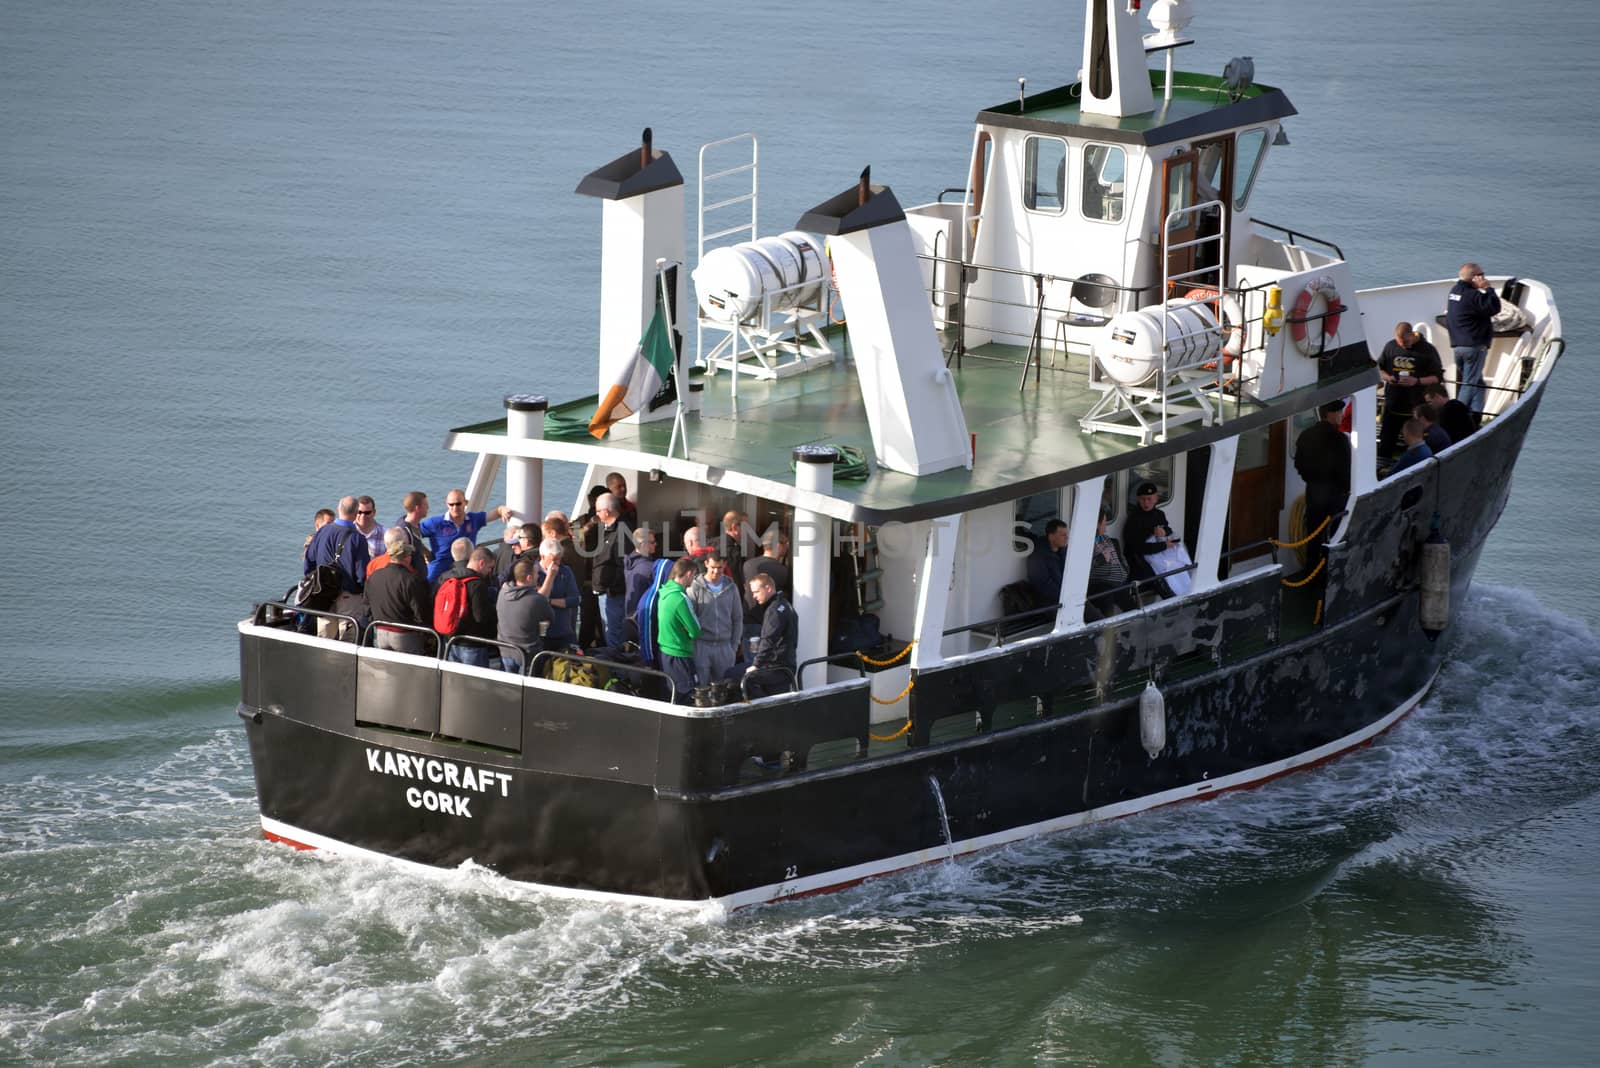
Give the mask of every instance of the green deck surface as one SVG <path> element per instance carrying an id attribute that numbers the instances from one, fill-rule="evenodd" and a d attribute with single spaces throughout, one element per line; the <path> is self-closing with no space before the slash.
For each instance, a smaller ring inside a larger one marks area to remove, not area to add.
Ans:
<path id="1" fill-rule="evenodd" d="M 1151 69 L 1149 75 L 1156 105 L 1151 112 L 1121 117 L 1097 114 L 1083 114 L 1081 106 L 1081 84 L 1076 83 L 1047 90 L 1030 96 L 1021 104 L 1014 100 L 986 109 L 980 116 L 1013 116 L 1039 122 L 1051 122 L 1074 126 L 1144 132 L 1176 125 L 1190 119 L 1278 92 L 1272 87 L 1255 83 L 1238 95 L 1227 89 L 1220 77 L 1184 71 L 1174 71 L 1171 99 L 1163 100 L 1165 75 L 1160 69 Z"/>
<path id="2" fill-rule="evenodd" d="M 1047 348 L 1044 369 L 1019 390 L 1025 348 L 993 344 L 970 350 L 954 373 L 969 432 L 976 435 L 975 465 L 919 477 L 882 469 L 862 482 L 836 482 L 832 496 L 876 513 L 937 514 L 978 506 L 981 497 L 1016 497 L 1170 454 L 1313 405 L 1332 383 L 1326 382 L 1279 397 L 1270 406 L 1254 400 L 1227 398 L 1222 409 L 1229 429 L 1205 428 L 1197 421 L 1172 429 L 1169 442 L 1144 446 L 1132 435 L 1084 432 L 1078 423 L 1102 395 L 1089 388 L 1085 356 L 1061 356 L 1053 369 Z M 791 450 L 801 444 L 821 443 L 855 446 L 872 455 L 866 412 L 853 364 L 843 359 L 785 379 L 767 381 L 742 376 L 735 400 L 729 372 L 707 378 L 702 412 L 687 417 L 691 461 L 792 486 Z M 597 464 L 611 450 L 666 456 L 673 423 L 668 419 L 650 423 L 617 425 L 599 441 L 583 433 L 563 436 L 564 440 L 598 448 Z M 546 434 L 555 438 L 558 425 L 582 425 L 593 411 L 596 399 L 589 396 L 550 409 Z M 454 431 L 504 436 L 505 420 L 458 428 Z"/>

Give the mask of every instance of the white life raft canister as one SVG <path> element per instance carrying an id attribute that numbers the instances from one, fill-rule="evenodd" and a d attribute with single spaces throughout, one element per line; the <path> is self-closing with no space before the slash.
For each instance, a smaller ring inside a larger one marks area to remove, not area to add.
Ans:
<path id="1" fill-rule="evenodd" d="M 1163 363 L 1163 317 L 1166 322 L 1166 371 L 1171 372 L 1193 368 L 1217 359 L 1223 347 L 1222 333 L 1216 315 L 1208 304 L 1199 300 L 1178 299 L 1117 315 L 1101 329 L 1093 344 L 1093 356 L 1108 378 L 1124 386 L 1136 386 L 1147 382 L 1161 371 Z"/>
<path id="2" fill-rule="evenodd" d="M 817 299 L 828 275 L 822 249 L 811 235 L 792 230 L 781 235 L 714 249 L 708 253 L 692 273 L 702 317 L 724 323 L 747 322 L 757 315 L 767 293 L 777 293 L 772 302 L 772 311 L 785 311 Z"/>

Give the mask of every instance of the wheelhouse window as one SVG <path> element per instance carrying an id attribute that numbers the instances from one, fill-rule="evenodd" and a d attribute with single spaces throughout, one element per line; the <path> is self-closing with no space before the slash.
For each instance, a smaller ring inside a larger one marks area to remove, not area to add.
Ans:
<path id="1" fill-rule="evenodd" d="M 1255 129 L 1242 133 L 1237 138 L 1232 196 L 1235 210 L 1242 210 L 1252 189 L 1263 157 L 1267 139 L 1267 130 Z"/>
<path id="2" fill-rule="evenodd" d="M 1023 196 L 1024 207 L 1031 211 L 1059 214 L 1063 211 L 1066 182 L 1067 143 L 1059 138 L 1028 137 L 1026 141 L 1026 157 Z"/>
<path id="3" fill-rule="evenodd" d="M 1123 149 L 1112 145 L 1090 144 L 1085 146 L 1084 157 L 1081 210 L 1085 218 L 1097 221 L 1120 222 L 1123 216 L 1125 193 L 1125 173 L 1126 157 Z"/>

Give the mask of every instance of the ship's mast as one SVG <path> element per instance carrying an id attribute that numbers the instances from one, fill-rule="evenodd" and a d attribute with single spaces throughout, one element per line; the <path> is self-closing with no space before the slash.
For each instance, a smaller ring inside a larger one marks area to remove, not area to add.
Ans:
<path id="1" fill-rule="evenodd" d="M 1147 113 L 1154 109 L 1154 100 L 1147 69 L 1138 0 L 1086 0 L 1086 25 L 1084 34 L 1082 112 L 1119 118 Z"/>

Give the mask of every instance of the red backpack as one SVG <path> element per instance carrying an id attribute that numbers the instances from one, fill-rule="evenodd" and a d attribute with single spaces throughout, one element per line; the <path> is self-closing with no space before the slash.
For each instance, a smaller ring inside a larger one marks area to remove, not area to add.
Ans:
<path id="1" fill-rule="evenodd" d="M 469 611 L 469 597 L 468 584 L 473 581 L 482 581 L 482 576 L 475 574 L 464 576 L 451 576 L 444 579 L 435 594 L 434 607 L 434 630 L 443 635 L 454 635 L 460 622 Z"/>

